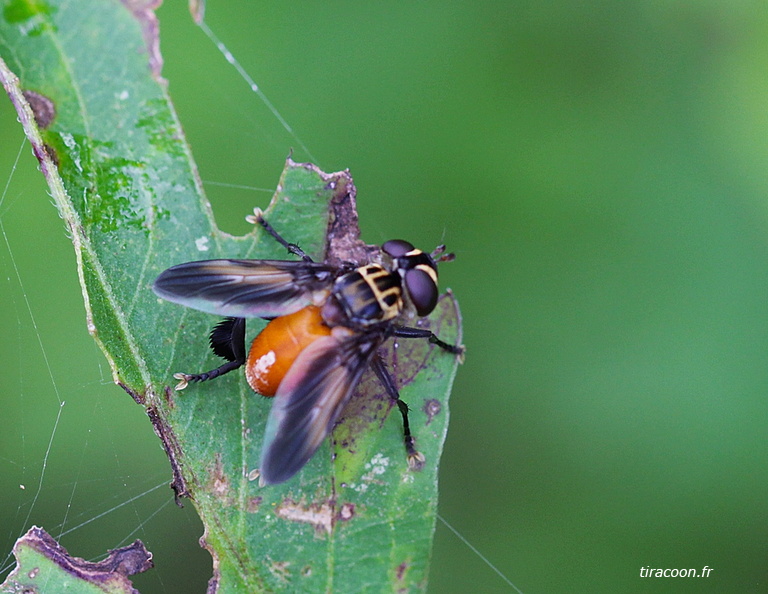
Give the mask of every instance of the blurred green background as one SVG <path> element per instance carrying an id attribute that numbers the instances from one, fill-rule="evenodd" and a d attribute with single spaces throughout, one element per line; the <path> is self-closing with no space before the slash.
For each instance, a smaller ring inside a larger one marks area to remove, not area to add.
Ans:
<path id="1" fill-rule="evenodd" d="M 768 8 L 762 3 L 676 2 L 436 2 L 373 4 L 337 1 L 301 4 L 210 1 L 206 18 L 326 170 L 350 169 L 356 180 L 363 238 L 373 243 L 400 236 L 428 249 L 444 241 L 459 257 L 441 269 L 441 284 L 454 290 L 463 309 L 468 356 L 454 387 L 449 434 L 441 470 L 440 513 L 524 592 L 768 592 L 768 397 Z M 142 592 L 204 592 L 211 560 L 196 544 L 203 530 L 190 504 L 179 510 L 172 501 L 169 466 L 143 412 L 111 379 L 107 364 L 87 333 L 73 252 L 27 144 L 13 173 L 23 136 L 8 101 L 0 98 L 0 188 L 8 184 L 0 209 L 0 351 L 4 367 L 0 380 L 0 560 L 30 523 L 44 526 L 74 554 L 88 558 L 140 537 L 154 553 L 157 568 L 134 579 Z M 159 9 L 164 72 L 221 228 L 238 235 L 249 230 L 243 215 L 269 200 L 269 193 L 217 184 L 273 188 L 291 147 L 296 160 L 310 159 L 193 23 L 183 2 L 173 0 Z M 437 525 L 430 592 L 511 592 L 511 588 L 443 526 Z M 640 578 L 641 567 L 714 569 L 708 578 Z"/>

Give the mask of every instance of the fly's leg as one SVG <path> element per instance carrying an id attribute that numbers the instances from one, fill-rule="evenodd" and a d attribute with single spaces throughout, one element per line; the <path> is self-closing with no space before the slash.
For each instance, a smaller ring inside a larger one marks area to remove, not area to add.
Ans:
<path id="1" fill-rule="evenodd" d="M 286 240 L 264 219 L 262 210 L 258 207 L 254 209 L 254 214 L 246 216 L 247 221 L 252 224 L 258 224 L 262 226 L 268 234 L 289 251 L 290 253 L 299 257 L 306 262 L 313 262 L 312 258 L 303 251 L 297 244 L 291 243 Z"/>
<path id="2" fill-rule="evenodd" d="M 408 406 L 404 401 L 400 399 L 398 390 L 391 375 L 387 369 L 380 355 L 377 353 L 372 360 L 371 365 L 377 376 L 385 388 L 389 396 L 395 401 L 402 416 L 404 439 L 404 444 L 406 449 L 408 465 L 410 469 L 415 471 L 423 469 L 425 459 L 423 455 L 415 449 L 414 440 L 411 433 L 408 415 L 409 410 Z"/>
<path id="3" fill-rule="evenodd" d="M 442 349 L 459 357 L 459 362 L 463 363 L 464 359 L 465 349 L 464 345 L 452 345 L 445 342 L 440 339 L 433 333 L 429 330 L 402 326 L 396 326 L 393 332 L 393 336 L 404 338 L 426 338 L 431 343 L 436 345 Z"/>
<path id="4" fill-rule="evenodd" d="M 182 390 L 191 382 L 203 382 L 221 376 L 242 366 L 246 361 L 245 338 L 245 318 L 226 318 L 213 329 L 210 335 L 210 345 L 215 354 L 228 360 L 224 364 L 210 371 L 198 374 L 175 373 L 173 377 L 179 381 L 175 389 Z"/>

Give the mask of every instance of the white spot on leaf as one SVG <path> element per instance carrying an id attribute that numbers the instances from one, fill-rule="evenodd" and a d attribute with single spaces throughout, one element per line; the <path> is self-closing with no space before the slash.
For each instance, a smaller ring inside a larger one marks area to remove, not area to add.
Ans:
<path id="1" fill-rule="evenodd" d="M 200 251 L 208 251 L 209 247 L 208 246 L 209 238 L 205 236 L 204 236 L 195 240 L 196 248 Z"/>

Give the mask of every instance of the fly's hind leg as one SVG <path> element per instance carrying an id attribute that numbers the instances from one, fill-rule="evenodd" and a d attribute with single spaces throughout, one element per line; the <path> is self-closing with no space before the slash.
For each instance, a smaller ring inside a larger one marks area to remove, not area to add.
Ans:
<path id="1" fill-rule="evenodd" d="M 227 360 L 224 364 L 210 371 L 198 374 L 175 373 L 173 377 L 179 381 L 175 389 L 182 390 L 191 382 L 201 382 L 215 378 L 241 367 L 246 361 L 245 338 L 245 319 L 230 317 L 225 319 L 213 328 L 210 335 L 210 345 L 215 354 Z"/>

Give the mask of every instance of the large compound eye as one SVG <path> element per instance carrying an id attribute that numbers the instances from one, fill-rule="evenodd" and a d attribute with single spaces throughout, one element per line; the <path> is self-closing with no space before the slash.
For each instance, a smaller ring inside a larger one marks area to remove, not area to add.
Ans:
<path id="1" fill-rule="evenodd" d="M 390 256 L 394 258 L 397 258 L 413 250 L 414 246 L 409 242 L 402 240 L 390 240 L 382 245 L 382 250 Z"/>
<path id="2" fill-rule="evenodd" d="M 437 303 L 438 293 L 438 289 L 432 276 L 423 270 L 416 268 L 407 271 L 404 278 L 405 286 L 411 301 L 415 307 L 419 316 L 425 316 L 433 311 Z"/>

